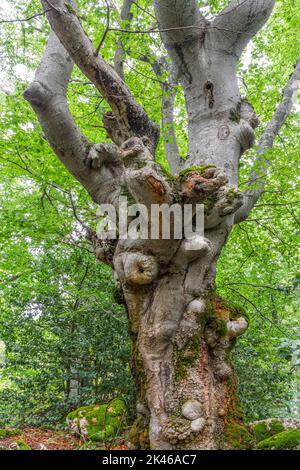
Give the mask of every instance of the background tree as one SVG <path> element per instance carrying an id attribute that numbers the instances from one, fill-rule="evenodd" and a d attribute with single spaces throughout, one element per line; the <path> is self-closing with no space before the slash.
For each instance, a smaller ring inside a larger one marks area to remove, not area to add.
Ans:
<path id="1" fill-rule="evenodd" d="M 274 2 L 243 2 L 239 5 L 233 4 L 208 26 L 192 3 L 185 2 L 185 11 L 176 18 L 169 14 L 164 18 L 162 1 L 156 14 L 160 22 L 160 29 L 165 29 L 163 38 L 185 93 L 187 104 L 189 131 L 188 158 L 178 166 L 191 169 L 185 172 L 176 180 L 166 179 L 158 166 L 151 161 L 157 133 L 156 128 L 137 104 L 116 74 L 92 50 L 88 61 L 80 52 L 91 45 L 83 35 L 74 7 L 68 8 L 58 2 L 50 2 L 62 11 L 48 11 L 52 27 L 77 63 L 102 92 L 116 115 L 104 114 L 104 122 L 108 133 L 121 149 L 116 156 L 116 147 L 107 144 L 93 148 L 77 129 L 70 117 L 66 103 L 60 97 L 58 105 L 49 85 L 55 83 L 64 91 L 71 65 L 64 51 L 52 34 L 44 61 L 37 75 L 38 85 L 26 94 L 40 115 L 44 131 L 53 147 L 71 171 L 83 184 L 97 202 L 115 200 L 120 188 L 109 183 L 112 193 L 107 192 L 108 174 L 99 164 L 97 154 L 106 161 L 109 157 L 109 170 L 114 182 L 125 184 L 136 199 L 144 202 L 163 201 L 171 202 L 179 195 L 181 203 L 189 201 L 206 203 L 206 242 L 200 244 L 196 260 L 188 260 L 182 246 L 174 260 L 172 253 L 177 252 L 177 241 L 169 243 L 167 247 L 161 242 L 145 246 L 117 247 L 114 264 L 123 285 L 133 327 L 139 326 L 137 365 L 143 368 L 147 378 L 148 390 L 141 390 L 139 411 L 143 416 L 146 427 L 148 407 L 151 413 L 150 438 L 154 447 L 169 446 L 215 447 L 228 417 L 226 405 L 231 368 L 223 359 L 232 339 L 225 327 L 232 329 L 237 325 L 245 325 L 245 321 L 229 318 L 234 312 L 212 297 L 215 264 L 222 246 L 233 224 L 233 214 L 242 202 L 242 197 L 236 189 L 227 186 L 226 178 L 234 185 L 237 181 L 237 162 L 241 152 L 253 143 L 253 133 L 251 129 L 257 122 L 247 103 L 240 100 L 235 74 L 237 59 L 247 42 L 268 17 Z M 261 162 L 261 149 L 271 145 L 278 129 L 285 119 L 292 103 L 292 89 L 287 87 L 282 105 L 272 121 L 273 125 L 260 141 L 258 157 Z M 196 424 L 180 417 L 183 401 L 197 400 L 203 404 Z M 139 303 L 148 300 L 147 317 L 155 313 L 161 318 L 154 318 L 152 328 L 139 322 L 141 310 Z M 93 237 L 98 257 L 111 263 L 111 246 L 107 254 L 101 242 Z M 261 185 L 245 195 L 247 203 L 242 206 L 248 211 L 262 189 Z M 164 289 L 174 290 L 174 305 L 165 305 Z M 247 19 L 247 29 L 236 30 L 231 22 L 239 20 L 241 26 L 243 18 Z M 143 169 L 135 154 L 131 165 L 129 156 L 138 152 L 146 164 Z M 144 142 L 134 140 L 122 146 L 123 140 L 133 135 L 140 137 Z M 217 168 L 189 168 L 195 163 L 199 165 L 214 164 Z M 133 284 L 145 283 L 151 281 L 152 286 L 136 289 Z M 210 57 L 211 67 L 203 66 L 204 57 Z M 136 187 L 135 178 L 139 178 L 143 192 Z M 244 210 L 238 210 L 236 217 L 245 218 Z M 102 188 L 98 186 L 102 172 L 105 177 Z M 46 102 L 41 84 L 46 80 Z M 64 59 L 69 65 L 61 76 Z M 77 40 L 66 35 L 77 31 Z M 144 269 L 144 273 L 135 272 L 135 265 Z M 172 29 L 180 19 L 180 31 Z M 67 25 L 71 20 L 74 27 L 69 32 Z M 177 443 L 180 437 L 186 438 L 184 443 Z M 290 86 L 296 76 L 297 70 L 291 77 Z M 125 170 L 118 158 L 124 158 Z M 204 363 L 207 359 L 209 366 L 207 372 Z M 151 354 L 156 344 L 156 355 Z M 47 57 L 56 63 L 49 64 Z M 53 45 L 55 56 L 50 52 Z M 67 125 L 63 128 L 60 119 Z"/>

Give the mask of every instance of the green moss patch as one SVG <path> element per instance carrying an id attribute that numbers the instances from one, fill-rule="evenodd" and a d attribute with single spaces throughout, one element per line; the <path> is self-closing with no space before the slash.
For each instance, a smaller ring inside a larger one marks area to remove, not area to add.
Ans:
<path id="1" fill-rule="evenodd" d="M 0 429 L 0 439 L 4 439 L 5 438 L 22 434 L 22 431 L 18 429 Z"/>
<path id="2" fill-rule="evenodd" d="M 163 174 L 167 181 L 171 182 L 169 183 L 175 182 L 179 179 L 178 178 L 177 176 L 172 174 L 166 167 L 161 164 L 159 164 L 161 170 Z"/>
<path id="3" fill-rule="evenodd" d="M 69 3 L 65 2 L 65 5 L 69 13 L 76 14 L 76 12 L 73 8 Z"/>
<path id="4" fill-rule="evenodd" d="M 179 172 L 179 177 L 183 178 L 187 177 L 188 174 L 192 172 L 202 173 L 209 168 L 215 168 L 215 165 L 211 165 L 201 166 L 194 165 L 184 169 Z"/>
<path id="5" fill-rule="evenodd" d="M 120 431 L 124 428 L 126 421 L 126 417 L 127 411 L 125 403 L 121 399 L 117 399 L 108 404 L 83 406 L 68 414 L 66 418 L 70 430 L 83 437 L 90 440 L 100 442 L 117 436 Z"/>
<path id="6" fill-rule="evenodd" d="M 236 188 L 232 187 L 228 189 L 226 196 L 227 201 L 233 203 L 236 198 L 238 194 L 238 190 Z"/>
<path id="7" fill-rule="evenodd" d="M 200 351 L 200 335 L 198 331 L 188 342 L 186 346 L 181 349 L 178 349 L 175 353 L 175 358 L 176 362 L 175 369 L 175 380 L 179 380 L 183 379 L 186 375 L 187 371 L 194 365 L 196 361 L 199 357 Z"/>
<path id="8" fill-rule="evenodd" d="M 130 442 L 134 447 L 134 448 L 144 450 L 149 449 L 150 444 L 149 439 L 148 423 L 146 421 L 143 417 L 138 417 L 133 424 L 130 429 L 128 437 Z"/>
<path id="9" fill-rule="evenodd" d="M 290 430 L 281 432 L 260 442 L 257 446 L 257 449 L 262 450 L 295 450 L 300 449 L 300 429 L 296 429 L 294 430 Z"/>
<path id="10" fill-rule="evenodd" d="M 225 438 L 226 442 L 229 446 L 231 448 L 238 450 L 245 450 L 253 448 L 254 444 L 254 438 L 244 426 L 237 424 L 231 423 L 226 425 L 225 432 Z"/>
<path id="11" fill-rule="evenodd" d="M 214 207 L 217 201 L 217 196 L 216 194 L 212 194 L 206 196 L 203 202 L 204 208 L 204 214 L 206 215 L 210 214 Z"/>

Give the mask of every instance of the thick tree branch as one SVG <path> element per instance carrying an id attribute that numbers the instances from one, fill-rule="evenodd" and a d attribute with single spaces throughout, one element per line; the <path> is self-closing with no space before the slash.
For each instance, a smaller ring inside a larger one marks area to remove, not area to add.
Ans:
<path id="1" fill-rule="evenodd" d="M 127 187 L 131 194 L 137 202 L 142 203 L 148 206 L 153 203 L 159 204 L 166 203 L 170 204 L 173 200 L 173 195 L 169 183 L 166 181 L 159 165 L 154 162 L 153 155 L 150 153 L 146 142 L 136 138 L 131 138 L 122 145 L 119 149 L 119 155 L 124 163 L 125 169 L 125 175 L 124 179 Z"/>
<path id="2" fill-rule="evenodd" d="M 232 0 L 229 5 L 213 21 L 209 29 L 209 33 L 212 37 L 215 48 L 231 54 L 239 58 L 247 44 L 252 38 L 262 27 L 268 19 L 273 9 L 276 0 Z"/>
<path id="3" fill-rule="evenodd" d="M 271 120 L 268 124 L 258 144 L 257 158 L 255 164 L 256 169 L 252 172 L 250 177 L 249 186 L 257 185 L 256 189 L 244 191 L 244 204 L 236 214 L 235 219 L 235 223 L 241 222 L 241 221 L 246 219 L 249 213 L 262 194 L 265 184 L 265 178 L 270 157 L 268 157 L 267 151 L 272 148 L 275 140 L 281 128 L 285 123 L 295 101 L 300 84 L 300 60 L 297 61 L 294 71 L 291 75 L 287 85 L 284 89 L 283 92 L 282 100 L 278 106 Z"/>
<path id="4" fill-rule="evenodd" d="M 122 171 L 122 165 L 116 157 L 117 149 L 113 144 L 102 144 L 94 145 L 84 136 L 75 123 L 68 106 L 66 95 L 68 83 L 73 67 L 73 63 L 68 54 L 54 33 L 51 31 L 42 61 L 36 73 L 34 80 L 24 95 L 26 99 L 32 106 L 38 117 L 46 137 L 54 151 L 71 173 L 86 189 L 94 200 L 99 203 L 113 200 L 118 189 L 118 184 Z M 102 162 L 106 160 L 107 164 L 103 175 L 103 169 L 94 164 L 94 153 Z"/>
<path id="5" fill-rule="evenodd" d="M 164 42 L 167 46 L 171 47 L 180 44 L 197 39 L 199 35 L 197 28 L 186 28 L 192 26 L 201 26 L 201 15 L 196 0 L 153 0 L 153 2 L 155 13 L 159 23 L 159 29 L 162 30 L 170 29 L 163 34 Z M 174 31 L 173 28 L 177 28 Z"/>
<path id="6" fill-rule="evenodd" d="M 135 135 L 140 137 L 147 136 L 151 146 L 153 153 L 157 143 L 159 131 L 157 126 L 150 120 L 145 111 L 136 101 L 123 81 L 114 69 L 104 61 L 102 57 L 96 53 L 95 49 L 90 40 L 85 33 L 83 29 L 79 18 L 73 8 L 67 8 L 67 4 L 62 0 L 52 0 L 50 5 L 48 1 L 42 0 L 43 7 L 47 8 L 51 7 L 51 11 L 47 13 L 47 17 L 53 30 L 56 34 L 76 64 L 91 81 L 101 93 L 111 107 L 113 114 L 108 122 L 112 123 L 116 121 L 117 123 L 113 130 L 109 129 L 109 134 L 118 146 L 125 140 Z M 105 126 L 109 125 L 106 121 Z"/>
<path id="7" fill-rule="evenodd" d="M 153 0 L 155 13 L 159 23 L 159 29 L 164 31 L 161 36 L 165 46 L 174 64 L 179 77 L 184 84 L 189 85 L 193 80 L 193 70 L 197 64 L 197 54 L 206 24 L 206 22 L 201 15 L 196 0 Z"/>

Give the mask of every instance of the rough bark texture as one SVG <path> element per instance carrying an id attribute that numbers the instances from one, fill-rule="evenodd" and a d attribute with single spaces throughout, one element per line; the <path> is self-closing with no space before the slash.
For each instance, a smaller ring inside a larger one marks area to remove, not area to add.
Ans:
<path id="1" fill-rule="evenodd" d="M 93 231 L 88 234 L 98 259 L 112 266 L 123 293 L 128 312 L 133 346 L 133 365 L 137 389 L 137 420 L 130 435 L 131 445 L 140 448 L 169 449 L 190 449 L 247 448 L 250 444 L 240 418 L 236 403 L 234 371 L 230 363 L 230 351 L 237 337 L 247 330 L 248 322 L 245 314 L 216 296 L 214 286 L 217 260 L 234 223 L 245 217 L 257 199 L 251 198 L 251 205 L 237 187 L 238 163 L 242 153 L 253 145 L 257 118 L 250 104 L 240 96 L 236 74 L 236 66 L 242 51 L 250 39 L 264 25 L 272 10 L 275 0 L 235 0 L 211 23 L 204 20 L 195 0 L 154 0 L 154 8 L 167 52 L 172 61 L 172 73 L 184 88 L 188 118 L 189 155 L 179 175 L 167 178 L 154 158 L 159 129 L 135 101 L 123 80 L 122 52 L 119 44 L 115 63 L 118 73 L 98 55 L 83 30 L 74 5 L 69 9 L 63 0 L 43 1 L 52 30 L 42 63 L 31 86 L 25 96 L 36 112 L 51 146 L 67 167 L 89 192 L 95 201 L 116 203 L 122 187 L 126 187 L 133 198 L 149 207 L 154 203 L 205 204 L 205 225 L 204 238 L 196 235 L 187 239 L 176 240 L 171 228 L 171 239 L 109 241 L 99 239 Z M 105 117 L 105 125 L 114 144 L 91 144 L 78 130 L 68 110 L 65 91 L 72 67 L 69 55 L 93 83 L 111 106 L 112 112 Z M 263 150 L 272 144 L 291 107 L 299 72 L 298 65 L 284 93 L 283 102 L 276 112 L 261 145 Z M 173 92 L 163 102 L 163 119 L 174 139 L 165 148 L 174 173 L 179 172 L 178 151 L 173 125 Z M 131 2 L 125 1 L 123 15 L 128 18 Z M 161 63 L 151 61 L 159 78 Z"/>

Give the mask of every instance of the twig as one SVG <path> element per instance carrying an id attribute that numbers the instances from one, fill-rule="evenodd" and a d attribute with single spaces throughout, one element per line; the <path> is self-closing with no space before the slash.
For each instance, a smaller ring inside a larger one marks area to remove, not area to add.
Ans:
<path id="1" fill-rule="evenodd" d="M 220 285 L 220 287 L 224 286 L 237 285 L 241 285 L 250 286 L 255 288 L 268 289 L 277 291 L 282 292 L 283 290 L 283 288 L 279 286 L 278 287 L 266 285 L 261 285 L 249 283 L 243 282 L 231 282 Z"/>
<path id="2" fill-rule="evenodd" d="M 128 62 L 124 61 L 125 64 L 132 70 L 136 73 L 142 76 L 147 79 L 154 81 L 166 86 L 167 85 L 168 85 L 167 83 L 160 80 L 159 79 L 148 76 L 145 74 L 139 71 L 135 68 L 131 66 Z"/>
<path id="3" fill-rule="evenodd" d="M 265 203 L 257 205 L 255 205 L 255 209 L 256 208 L 267 206 L 283 206 L 294 205 L 298 205 L 300 202 L 298 199 L 297 201 L 293 201 L 284 203 Z"/>
<path id="4" fill-rule="evenodd" d="M 144 8 L 140 6 L 137 2 L 133 1 L 131 2 L 139 9 L 151 17 L 156 21 L 157 21 L 157 18 Z"/>
<path id="5" fill-rule="evenodd" d="M 36 18 L 45 15 L 48 11 L 49 13 L 50 9 L 47 9 L 42 12 L 38 13 L 26 18 L 20 19 L 5 20 L 0 19 L 0 24 L 3 23 L 11 23 L 22 22 L 26 22 Z"/>
<path id="6" fill-rule="evenodd" d="M 100 42 L 94 54 L 96 56 L 100 55 L 99 54 L 99 52 L 104 42 L 109 30 L 110 30 L 110 8 L 109 4 L 107 0 L 105 0 L 106 6 L 107 6 L 106 15 L 106 27 Z"/>
<path id="7" fill-rule="evenodd" d="M 197 29 L 201 31 L 203 31 L 203 27 L 202 26 L 192 25 L 188 25 L 190 26 L 174 27 L 162 29 L 158 29 L 152 28 L 148 30 L 131 30 L 119 28 L 109 28 L 109 31 L 114 31 L 127 33 L 136 34 L 144 34 L 161 33 L 171 31 L 173 31 L 191 29 Z M 247 33 L 244 31 L 235 30 L 231 30 L 226 28 L 221 28 L 214 26 L 210 26 L 210 28 L 234 33 L 239 34 L 241 33 L 246 34 L 252 35 L 251 33 Z"/>
<path id="8" fill-rule="evenodd" d="M 224 286 L 225 289 L 228 289 L 234 292 L 241 297 L 252 306 L 259 315 L 263 318 L 269 322 L 274 326 L 282 333 L 286 335 L 286 332 L 280 328 L 280 327 L 264 314 L 261 311 L 250 299 L 245 296 L 239 291 L 233 288 L 228 286 Z"/>
<path id="9" fill-rule="evenodd" d="M 72 210 L 75 218 L 85 230 L 89 233 L 90 231 L 90 229 L 78 216 L 75 205 L 72 194 L 71 190 L 69 194 Z"/>

